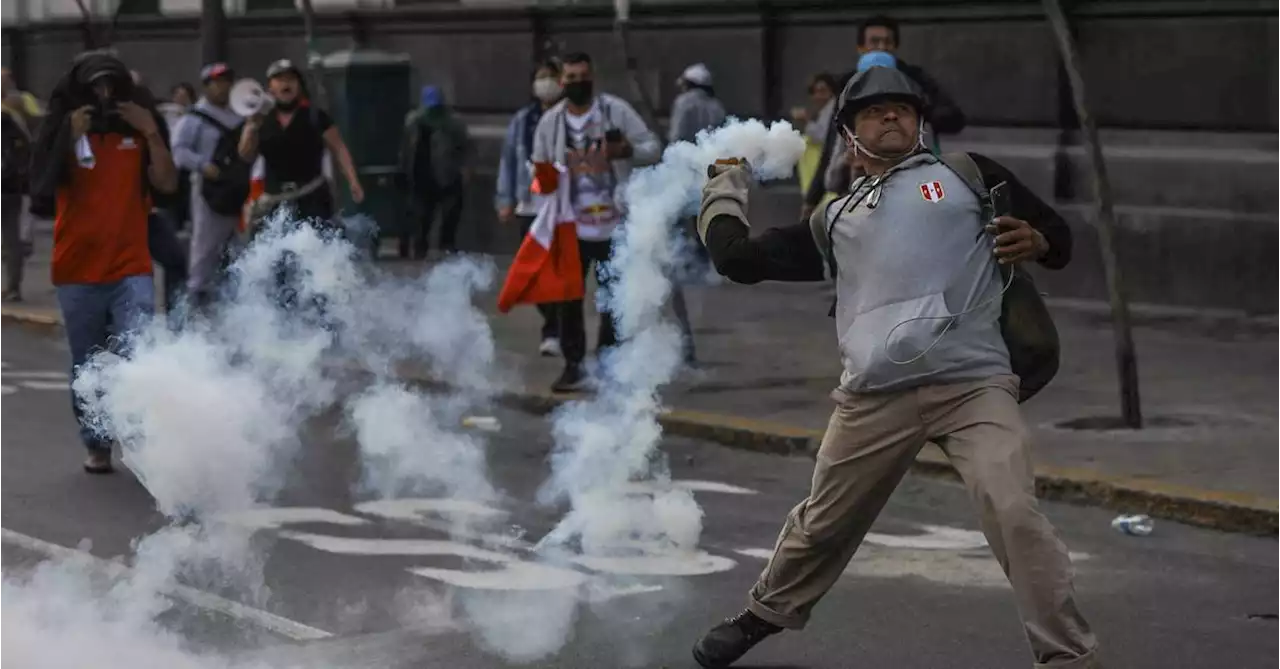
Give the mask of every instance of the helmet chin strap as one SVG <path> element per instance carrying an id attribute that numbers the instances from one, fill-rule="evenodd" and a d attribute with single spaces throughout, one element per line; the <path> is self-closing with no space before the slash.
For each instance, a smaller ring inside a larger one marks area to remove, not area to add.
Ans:
<path id="1" fill-rule="evenodd" d="M 900 153 L 895 155 L 881 155 L 873 152 L 864 145 L 857 136 L 850 133 L 852 137 L 852 148 L 856 151 L 860 152 L 870 158 L 882 161 L 889 161 L 900 160 L 909 156 L 926 147 L 924 141 L 924 121 L 920 119 L 917 130 L 917 140 L 914 145 Z M 846 132 L 849 132 L 846 127 Z"/>

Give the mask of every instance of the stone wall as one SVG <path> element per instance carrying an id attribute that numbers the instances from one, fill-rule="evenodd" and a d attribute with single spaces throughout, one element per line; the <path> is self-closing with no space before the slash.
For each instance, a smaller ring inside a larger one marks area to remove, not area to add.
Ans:
<path id="1" fill-rule="evenodd" d="M 1138 301 L 1274 312 L 1277 301 L 1277 3 L 1227 0 L 1103 2 L 1071 2 L 1092 107 L 1102 126 L 1122 227 L 1119 250 Z M 979 150 L 1011 166 L 1044 197 L 1066 210 L 1077 225 L 1080 263 L 1045 280 L 1053 293 L 1094 299 L 1105 296 L 1089 214 L 1089 174 L 1074 124 L 1051 36 L 1036 1 L 973 2 L 905 0 L 891 6 L 903 23 L 901 57 L 926 68 L 953 95 L 969 117 L 971 129 L 946 141 L 947 149 Z M 497 141 L 506 115 L 527 99 L 530 64 L 539 53 L 585 50 L 596 59 L 598 87 L 625 95 L 630 89 L 614 36 L 611 15 L 605 8 L 481 9 L 431 5 L 372 12 L 321 14 L 317 21 L 317 47 L 322 53 L 351 46 L 354 25 L 362 26 L 369 47 L 411 55 L 417 83 L 442 85 L 450 101 L 473 123 L 482 144 L 481 176 L 472 193 L 463 239 L 472 250 L 510 251 L 515 234 L 497 227 L 489 207 Z M 803 99 L 807 78 L 817 71 L 839 72 L 852 66 L 857 20 L 888 7 L 886 3 L 829 1 L 642 5 L 633 10 L 632 48 L 642 68 L 641 80 L 663 114 L 674 94 L 674 78 L 689 63 L 703 61 L 715 72 L 717 92 L 733 114 L 776 118 Z M 194 79 L 200 64 L 199 21 L 189 18 L 122 18 L 115 30 L 115 47 L 158 88 Z M 40 94 L 49 88 L 81 46 L 80 26 L 66 21 L 4 28 L 3 57 L 26 87 Z M 282 57 L 304 60 L 301 19 L 289 13 L 238 16 L 229 19 L 229 59 L 242 75 L 260 77 L 268 63 Z M 773 187 L 759 201 L 771 219 L 785 222 L 799 206 L 795 188 Z"/>

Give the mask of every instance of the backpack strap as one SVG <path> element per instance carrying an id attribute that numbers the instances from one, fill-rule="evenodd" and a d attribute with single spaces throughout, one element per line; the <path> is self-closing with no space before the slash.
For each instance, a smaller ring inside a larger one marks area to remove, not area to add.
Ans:
<path id="1" fill-rule="evenodd" d="M 233 132 L 233 129 L 225 125 L 206 112 L 196 109 L 191 109 L 188 113 L 198 117 L 217 128 L 224 134 Z"/>
<path id="2" fill-rule="evenodd" d="M 941 163 L 960 178 L 979 200 L 982 210 L 983 220 L 987 221 L 994 217 L 994 209 L 987 186 L 985 184 L 980 168 L 969 153 L 961 152 L 942 153 L 938 157 Z"/>

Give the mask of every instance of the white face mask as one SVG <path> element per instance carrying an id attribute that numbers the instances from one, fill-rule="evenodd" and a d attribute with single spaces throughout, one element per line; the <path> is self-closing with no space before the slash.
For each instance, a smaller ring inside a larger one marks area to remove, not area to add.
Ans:
<path id="1" fill-rule="evenodd" d="M 560 97 L 562 93 L 562 88 L 557 79 L 553 78 L 538 78 L 533 83 L 533 94 L 540 100 L 545 103 L 549 103 L 557 101 Z"/>

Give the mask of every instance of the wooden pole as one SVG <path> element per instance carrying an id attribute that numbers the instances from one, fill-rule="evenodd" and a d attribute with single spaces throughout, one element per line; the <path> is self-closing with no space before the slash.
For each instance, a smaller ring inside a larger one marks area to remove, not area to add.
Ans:
<path id="1" fill-rule="evenodd" d="M 1143 427 L 1136 356 L 1133 340 L 1125 286 L 1115 247 L 1115 225 L 1112 196 L 1095 120 L 1088 109 L 1083 78 L 1080 71 L 1078 55 L 1067 19 L 1058 0 L 1043 0 L 1045 11 L 1056 39 L 1061 57 L 1069 79 L 1076 111 L 1083 133 L 1093 176 L 1097 228 L 1108 289 L 1115 343 L 1115 356 L 1120 385 L 1120 394 L 1122 417 L 1125 425 L 1135 430 Z"/>

